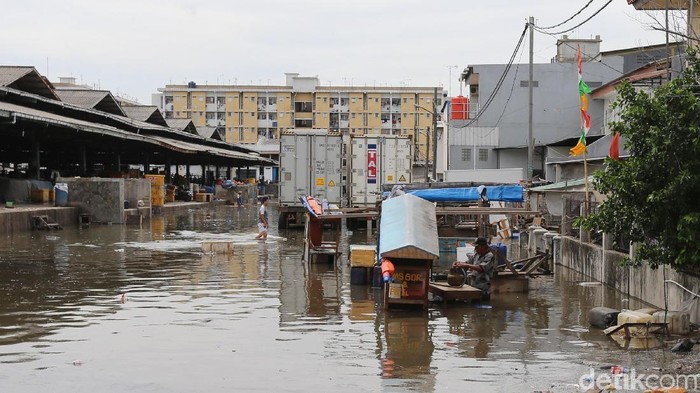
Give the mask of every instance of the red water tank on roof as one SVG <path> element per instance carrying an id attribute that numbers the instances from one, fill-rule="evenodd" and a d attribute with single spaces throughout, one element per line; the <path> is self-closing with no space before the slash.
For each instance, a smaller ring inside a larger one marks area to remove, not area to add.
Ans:
<path id="1" fill-rule="evenodd" d="M 469 99 L 466 97 L 460 95 L 452 98 L 451 103 L 451 120 L 465 120 L 469 119 Z"/>

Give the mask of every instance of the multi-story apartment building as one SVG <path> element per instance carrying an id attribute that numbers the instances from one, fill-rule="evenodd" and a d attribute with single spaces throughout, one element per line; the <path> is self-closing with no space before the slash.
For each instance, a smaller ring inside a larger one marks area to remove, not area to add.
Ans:
<path id="1" fill-rule="evenodd" d="M 439 112 L 446 94 L 441 87 L 407 87 L 343 86 L 321 85 L 317 77 L 304 77 L 294 73 L 287 73 L 285 86 L 239 85 L 199 85 L 193 82 L 186 85 L 169 85 L 158 89 L 160 93 L 154 94 L 153 104 L 159 106 L 166 119 L 191 119 L 196 126 L 213 126 L 223 128 L 227 142 L 251 144 L 277 139 L 280 133 L 289 129 L 307 128 L 326 129 L 348 135 L 380 134 L 391 135 L 408 135 L 413 137 L 418 148 L 417 162 L 425 159 L 427 132 L 433 123 L 433 107 Z M 437 88 L 437 101 L 433 100 Z"/>

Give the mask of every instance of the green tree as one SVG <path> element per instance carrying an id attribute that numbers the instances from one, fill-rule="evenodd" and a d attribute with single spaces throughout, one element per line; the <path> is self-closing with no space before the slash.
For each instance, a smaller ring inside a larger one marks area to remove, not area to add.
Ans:
<path id="1" fill-rule="evenodd" d="M 617 161 L 607 158 L 606 169 L 594 173 L 594 187 L 608 197 L 596 213 L 583 220 L 586 228 L 598 228 L 614 236 L 625 235 L 639 246 L 634 264 L 648 263 L 655 268 L 663 264 L 669 264 L 680 270 L 700 272 L 700 62 L 694 54 L 689 54 L 687 67 L 679 77 L 656 89 L 650 94 L 627 83 L 623 83 L 618 89 L 618 98 L 614 105 L 621 109 L 620 121 L 611 124 L 613 130 L 618 131 L 625 139 L 625 146 L 630 154 L 629 158 Z"/>

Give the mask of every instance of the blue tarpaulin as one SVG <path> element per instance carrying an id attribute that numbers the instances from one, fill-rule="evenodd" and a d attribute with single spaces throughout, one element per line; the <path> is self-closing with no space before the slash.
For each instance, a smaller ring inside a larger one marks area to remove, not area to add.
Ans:
<path id="1" fill-rule="evenodd" d="M 409 191 L 408 193 L 414 195 L 431 202 L 459 202 L 478 201 L 480 197 L 477 187 L 467 187 L 463 188 L 426 189 Z M 486 186 L 488 201 L 519 202 L 524 202 L 523 187 L 519 185 L 506 185 L 504 186 Z"/>

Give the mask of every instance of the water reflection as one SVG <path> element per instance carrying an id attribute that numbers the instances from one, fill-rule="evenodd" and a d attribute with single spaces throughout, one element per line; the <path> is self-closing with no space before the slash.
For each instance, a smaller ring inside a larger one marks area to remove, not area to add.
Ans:
<path id="1" fill-rule="evenodd" d="M 587 324 L 586 313 L 593 306 L 641 308 L 638 301 L 623 302 L 618 293 L 606 287 L 577 285 L 587 278 L 560 268 L 555 276 L 532 280 L 529 294 L 494 295 L 488 309 L 465 303 L 432 305 L 427 313 L 404 311 L 384 312 L 380 290 L 350 284 L 346 254 L 336 265 L 301 263 L 301 231 L 276 232 L 274 225 L 268 242 L 255 242 L 255 208 L 238 209 L 223 206 L 152 219 L 142 227 L 96 225 L 50 233 L 30 232 L 0 238 L 0 382 L 9 391 L 38 391 L 73 392 L 78 381 L 84 391 L 296 391 L 435 391 L 475 389 L 482 391 L 535 391 L 575 383 L 591 364 L 656 365 L 663 368 L 673 360 L 665 349 L 629 351 Z M 232 255 L 202 254 L 200 242 L 205 239 L 234 241 Z M 343 245 L 367 243 L 366 233 L 359 229 L 343 235 Z M 75 359 L 82 361 L 80 369 L 72 365 Z"/>

